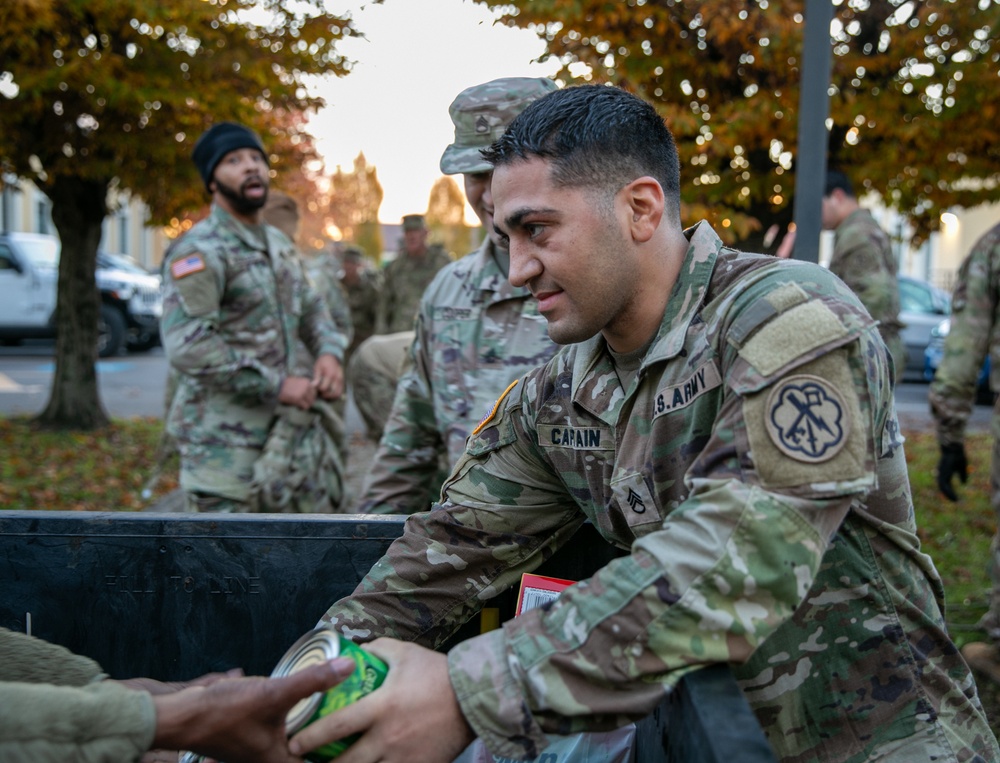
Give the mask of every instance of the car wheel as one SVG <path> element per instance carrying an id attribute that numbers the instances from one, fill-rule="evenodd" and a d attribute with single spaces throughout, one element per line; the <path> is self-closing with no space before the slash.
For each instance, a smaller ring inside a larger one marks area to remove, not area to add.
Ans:
<path id="1" fill-rule="evenodd" d="M 112 357 L 119 354 L 125 341 L 126 327 L 124 317 L 120 311 L 106 304 L 101 304 L 98 323 L 98 357 L 103 358 Z"/>
<path id="2" fill-rule="evenodd" d="M 127 350 L 130 352 L 145 352 L 150 350 L 159 345 L 160 341 L 158 333 L 154 332 L 142 332 L 136 334 L 127 341 Z"/>

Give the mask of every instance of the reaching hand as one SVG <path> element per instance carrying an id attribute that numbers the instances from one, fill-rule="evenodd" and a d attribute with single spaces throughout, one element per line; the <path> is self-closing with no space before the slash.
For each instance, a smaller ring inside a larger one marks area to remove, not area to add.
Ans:
<path id="1" fill-rule="evenodd" d="M 942 494 L 951 501 L 958 502 L 958 497 L 952 484 L 952 478 L 957 475 L 963 485 L 967 482 L 968 474 L 968 463 L 963 443 L 954 443 L 941 446 L 941 455 L 938 466 L 938 487 Z"/>
<path id="2" fill-rule="evenodd" d="M 338 658 L 302 670 L 282 678 L 249 677 L 220 679 L 207 685 L 190 687 L 172 693 L 155 695 L 156 729 L 153 746 L 160 749 L 189 750 L 232 763 L 301 763 L 301 759 L 289 751 L 284 719 L 292 706 L 303 698 L 332 687 L 352 673 L 356 666 L 350 658 Z"/>

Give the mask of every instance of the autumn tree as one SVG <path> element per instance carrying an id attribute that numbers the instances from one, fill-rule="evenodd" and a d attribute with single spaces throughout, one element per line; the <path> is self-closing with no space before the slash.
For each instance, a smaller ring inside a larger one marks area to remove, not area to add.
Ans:
<path id="1" fill-rule="evenodd" d="M 344 240 L 355 243 L 377 261 L 381 254 L 383 245 L 378 220 L 378 213 L 383 197 L 383 191 L 374 166 L 369 166 L 362 152 L 353 161 L 353 171 L 344 171 L 339 165 L 330 178 L 329 213 L 334 223 L 340 231 Z"/>
<path id="2" fill-rule="evenodd" d="M 350 19 L 328 12 L 323 0 L 166 0 L 158 4 L 132 0 L 6 0 L 0 4 L 0 168 L 33 181 L 51 198 L 53 222 L 62 243 L 58 293 L 56 367 L 50 399 L 39 420 L 43 425 L 89 429 L 108 421 L 98 394 L 95 368 L 98 302 L 94 271 L 109 189 L 113 184 L 146 200 L 155 222 L 165 222 L 206 203 L 207 196 L 190 158 L 195 139 L 213 122 L 228 119 L 248 124 L 259 130 L 271 152 L 272 169 L 300 157 L 305 124 L 286 120 L 287 114 L 308 113 L 322 103 L 306 94 L 305 75 L 346 75 L 349 66 L 334 48 L 342 38 L 356 34 Z"/>
<path id="3" fill-rule="evenodd" d="M 453 176 L 441 176 L 432 186 L 429 197 L 426 217 L 431 239 L 441 243 L 447 251 L 459 256 L 466 254 L 472 247 L 472 237 L 470 228 L 465 225 L 464 217 L 465 209 L 465 196 Z"/>
<path id="4" fill-rule="evenodd" d="M 576 0 L 476 0 L 497 9 L 501 23 L 535 30 L 548 46 L 544 57 L 556 56 L 564 65 L 559 77 L 574 84 L 587 80 L 616 83 L 656 105 L 676 136 L 681 157 L 685 223 L 707 218 L 730 240 L 745 242 L 775 221 L 783 224 L 791 219 L 797 149 L 797 127 L 805 0 Z M 1000 0 L 834 0 L 828 165 L 845 168 L 863 191 L 877 191 L 887 204 L 909 218 L 919 240 L 938 227 L 941 213 L 954 205 L 971 206 L 1000 199 L 1000 91 L 998 79 Z"/>

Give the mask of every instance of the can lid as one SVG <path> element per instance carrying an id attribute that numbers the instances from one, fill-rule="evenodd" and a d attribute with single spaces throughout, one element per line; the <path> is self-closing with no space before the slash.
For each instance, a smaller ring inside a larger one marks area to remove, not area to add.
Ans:
<path id="1" fill-rule="evenodd" d="M 271 677 L 281 677 L 290 675 L 303 669 L 336 658 L 340 654 L 338 633 L 326 628 L 319 628 L 306 633 L 291 646 L 272 671 Z M 318 692 L 301 700 L 292 707 L 286 716 L 286 732 L 292 734 L 302 728 L 314 714 L 323 697 L 323 692 Z"/>

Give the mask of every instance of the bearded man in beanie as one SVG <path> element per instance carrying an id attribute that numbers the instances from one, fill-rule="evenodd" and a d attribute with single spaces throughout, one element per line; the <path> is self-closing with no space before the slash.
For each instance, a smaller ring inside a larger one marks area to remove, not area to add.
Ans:
<path id="1" fill-rule="evenodd" d="M 167 430 L 177 441 L 181 459 L 180 480 L 190 511 L 252 511 L 254 463 L 261 453 L 280 404 L 308 410 L 317 398 L 335 399 L 343 393 L 342 359 L 349 338 L 336 329 L 322 298 L 311 287 L 289 236 L 261 220 L 269 189 L 269 163 L 260 137 L 243 125 L 223 121 L 206 131 L 197 141 L 192 157 L 212 198 L 212 212 L 169 249 L 163 265 L 164 311 L 161 328 L 164 350 L 180 381 L 167 416 Z M 296 339 L 300 337 L 315 358 L 311 377 L 294 375 L 293 366 Z"/>
<path id="2" fill-rule="evenodd" d="M 444 478 L 462 455 L 467 437 L 503 390 L 528 370 L 548 360 L 558 348 L 547 334 L 547 325 L 528 289 L 508 283 L 509 255 L 494 229 L 491 188 L 492 168 L 480 155 L 527 105 L 557 88 L 553 81 L 543 78 L 503 78 L 462 90 L 449 108 L 455 129 L 455 141 L 445 149 L 439 164 L 443 174 L 463 174 L 466 198 L 484 226 L 487 234 L 477 250 L 441 269 L 423 294 L 406 370 L 396 388 L 396 395 L 357 509 L 365 513 L 412 513 L 427 510 L 437 498 Z"/>

